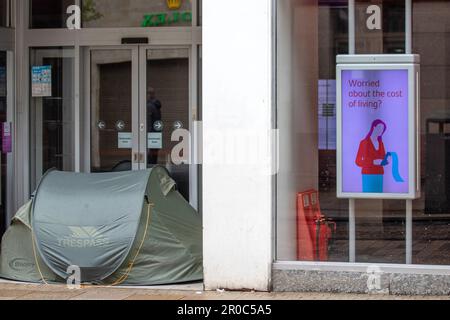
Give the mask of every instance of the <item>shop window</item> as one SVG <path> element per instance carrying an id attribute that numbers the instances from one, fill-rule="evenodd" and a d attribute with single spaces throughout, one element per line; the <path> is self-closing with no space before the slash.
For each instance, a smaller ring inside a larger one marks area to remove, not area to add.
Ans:
<path id="1" fill-rule="evenodd" d="M 69 6 L 75 4 L 75 0 L 30 0 L 30 28 L 36 29 L 43 28 L 66 28 L 66 21 L 69 16 L 66 12 Z"/>
<path id="2" fill-rule="evenodd" d="M 50 169 L 56 169 L 64 171 L 74 171 L 74 165 L 74 84 L 74 51 L 70 48 L 37 48 L 30 51 L 31 64 L 30 77 L 31 77 L 30 118 L 31 161 L 30 165 L 31 177 L 31 190 L 34 190 L 42 175 Z"/>
<path id="3" fill-rule="evenodd" d="M 292 260 L 308 261 L 349 262 L 350 230 L 348 200 L 337 198 L 336 145 L 337 126 L 336 119 L 336 55 L 348 53 L 348 1 L 320 1 L 316 3 L 299 0 L 279 0 L 278 4 L 277 35 L 277 115 L 280 138 L 280 168 L 277 180 L 277 259 L 281 261 Z M 450 30 L 447 22 L 450 15 L 450 3 L 443 1 L 417 1 L 413 2 L 413 53 L 421 56 L 421 149 L 422 193 L 421 198 L 413 202 L 413 241 L 412 264 L 450 265 L 450 145 L 449 141 L 450 109 Z M 405 201 L 395 200 L 357 200 L 355 223 L 355 263 L 384 263 L 405 264 L 407 252 Z M 355 4 L 355 48 L 357 54 L 404 54 L 406 50 L 405 39 L 405 1 L 371 1 L 357 0 Z M 378 5 L 382 14 L 381 29 L 369 30 L 366 25 L 367 7 L 374 4 Z"/>
<path id="4" fill-rule="evenodd" d="M 348 16 L 346 4 L 335 0 L 331 5 L 328 0 L 319 6 L 307 1 L 280 0 L 278 4 L 278 37 L 277 41 L 278 61 L 277 95 L 278 99 L 278 125 L 280 140 L 280 162 L 277 183 L 278 191 L 277 256 L 278 260 L 301 260 L 312 261 L 316 260 L 341 262 L 349 260 L 348 209 L 346 202 L 336 198 L 336 119 L 335 58 L 337 54 L 344 54 L 348 52 Z M 319 244 L 316 240 L 324 236 L 328 239 L 322 249 L 322 254 L 315 255 Z M 319 218 L 319 208 L 324 216 L 324 219 Z"/>
<path id="5" fill-rule="evenodd" d="M 413 263 L 431 265 L 450 265 L 450 134 L 448 130 L 450 123 L 450 25 L 448 22 L 450 15 L 450 1 L 423 1 L 414 0 L 413 5 L 413 52 L 421 55 L 421 128 L 422 198 L 414 202 L 413 227 Z"/>
<path id="6" fill-rule="evenodd" d="M 145 0 L 83 0 L 82 19 L 84 28 L 111 27 L 146 27 L 150 28 L 157 27 L 161 27 L 192 26 L 192 0 L 155 0 L 151 1 Z"/>
<path id="7" fill-rule="evenodd" d="M 405 201 L 377 200 L 366 200 L 356 200 L 355 237 L 356 262 L 367 263 L 393 263 L 402 264 L 406 262 L 406 210 Z M 355 49 L 357 54 L 405 54 L 405 5 L 404 1 L 385 0 L 381 1 L 357 0 L 355 4 L 355 16 L 356 20 L 355 27 Z M 367 8 L 375 3 L 381 10 L 381 29 L 368 29 L 367 24 Z"/>

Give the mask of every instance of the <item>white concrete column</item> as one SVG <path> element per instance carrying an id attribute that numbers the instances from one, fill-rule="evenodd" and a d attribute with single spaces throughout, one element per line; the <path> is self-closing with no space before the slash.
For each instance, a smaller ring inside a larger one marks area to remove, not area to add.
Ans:
<path id="1" fill-rule="evenodd" d="M 271 138 L 272 116 L 272 0 L 231 0 L 225 1 L 209 0 L 203 2 L 203 155 L 204 162 L 203 171 L 204 260 L 206 289 L 251 289 L 265 291 L 270 288 L 271 267 L 273 259 L 273 177 L 270 168 L 274 161 L 272 155 L 274 145 Z"/>

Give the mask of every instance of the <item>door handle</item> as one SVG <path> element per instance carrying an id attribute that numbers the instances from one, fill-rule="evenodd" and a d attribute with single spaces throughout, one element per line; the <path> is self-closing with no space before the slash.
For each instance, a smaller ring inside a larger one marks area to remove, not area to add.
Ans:
<path id="1" fill-rule="evenodd" d="M 133 154 L 134 163 L 144 163 L 145 161 L 145 154 L 143 153 L 137 153 L 137 152 Z"/>

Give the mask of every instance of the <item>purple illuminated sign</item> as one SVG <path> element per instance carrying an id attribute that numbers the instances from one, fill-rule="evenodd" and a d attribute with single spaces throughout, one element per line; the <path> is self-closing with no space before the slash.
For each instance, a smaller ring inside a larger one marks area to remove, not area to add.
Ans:
<path id="1" fill-rule="evenodd" d="M 380 194 L 381 199 L 383 194 L 406 194 L 410 193 L 409 133 L 409 76 L 408 69 L 398 69 L 396 70 L 342 70 L 341 79 L 341 97 L 342 101 L 341 112 L 341 161 L 342 165 L 341 180 L 342 193 L 349 194 Z"/>

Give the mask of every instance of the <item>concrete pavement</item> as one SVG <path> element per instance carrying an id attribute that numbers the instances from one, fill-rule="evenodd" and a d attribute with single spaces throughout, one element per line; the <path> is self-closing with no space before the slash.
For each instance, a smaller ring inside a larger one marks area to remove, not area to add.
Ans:
<path id="1" fill-rule="evenodd" d="M 307 293 L 270 293 L 248 292 L 206 292 L 202 290 L 202 284 L 197 284 L 182 286 L 142 288 L 85 287 L 78 290 L 69 290 L 66 286 L 54 285 L 46 285 L 24 284 L 4 281 L 0 281 L 0 300 L 379 300 L 450 300 L 450 297 L 412 296 L 359 295 L 347 294 Z"/>

